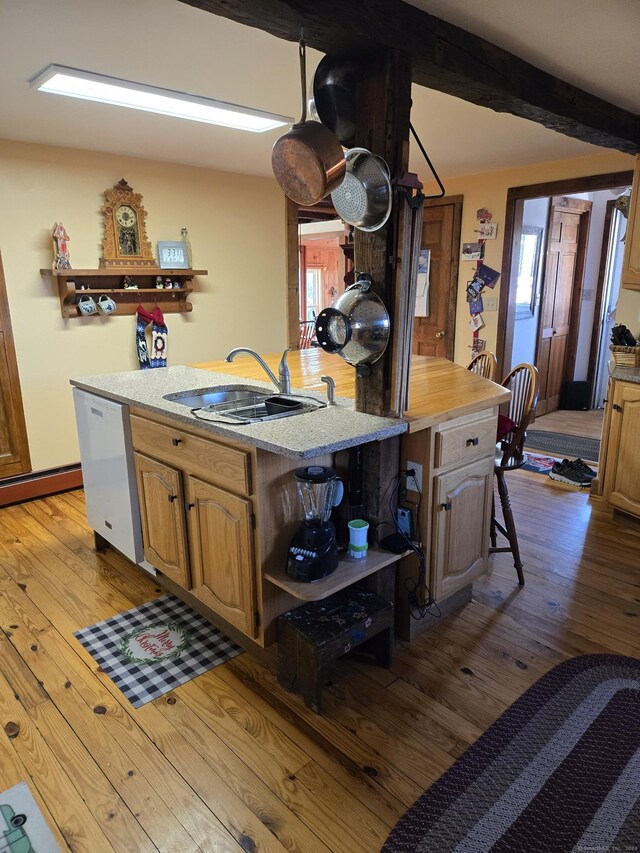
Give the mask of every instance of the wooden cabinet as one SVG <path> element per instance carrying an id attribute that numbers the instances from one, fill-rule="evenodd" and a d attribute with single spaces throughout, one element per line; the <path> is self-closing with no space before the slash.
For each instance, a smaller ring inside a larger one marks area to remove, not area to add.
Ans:
<path id="1" fill-rule="evenodd" d="M 62 317 L 67 318 L 83 316 L 78 308 L 78 301 L 85 296 L 92 296 L 96 302 L 103 294 L 112 298 L 117 304 L 117 309 L 111 316 L 135 314 L 138 303 L 158 303 L 164 313 L 183 313 L 192 311 L 192 304 L 187 300 L 193 289 L 191 283 L 195 276 L 208 274 L 208 270 L 173 270 L 150 267 L 145 269 L 133 267 L 99 269 L 40 269 L 41 275 L 56 278 Z M 166 283 L 167 279 L 174 283 L 178 283 L 180 287 L 164 288 L 155 288 L 157 276 Z M 129 276 L 137 286 L 136 288 L 123 288 L 123 276 Z M 100 313 L 88 316 L 105 316 Z"/>
<path id="2" fill-rule="evenodd" d="M 636 161 L 627 226 L 624 256 L 621 277 L 621 287 L 629 289 L 640 290 L 640 155 L 637 155 Z"/>
<path id="3" fill-rule="evenodd" d="M 191 559 L 192 581 L 195 593 L 201 601 L 249 636 L 254 637 L 257 629 L 255 614 L 256 606 L 253 537 L 252 532 L 255 522 L 250 501 L 230 493 L 190 475 L 187 480 L 187 511 Z"/>
<path id="4" fill-rule="evenodd" d="M 215 613 L 253 639 L 257 637 L 260 618 L 256 595 L 256 566 L 254 542 L 255 521 L 252 501 L 242 495 L 250 489 L 251 460 L 248 452 L 136 414 L 130 417 L 140 499 L 145 558 L 160 571 L 194 595 Z"/>
<path id="5" fill-rule="evenodd" d="M 140 504 L 145 556 L 146 560 L 181 586 L 187 589 L 191 587 L 184 517 L 184 503 L 181 474 L 177 470 L 137 452 L 134 454 Z"/>
<path id="6" fill-rule="evenodd" d="M 431 595 L 441 606 L 444 615 L 468 600 L 471 582 L 487 571 L 492 501 L 497 419 L 497 408 L 490 408 L 425 429 L 405 434 L 402 439 L 401 468 L 408 468 L 410 463 L 422 464 L 422 483 L 421 494 L 411 490 L 411 479 L 407 484 L 407 501 L 415 506 L 419 532 L 426 557 L 426 584 Z M 415 556 L 402 560 L 398 574 L 396 631 L 401 637 L 409 640 L 434 624 L 435 620 L 428 615 L 421 619 L 415 619 L 408 604 L 406 591 L 417 578 L 418 566 Z"/>
<path id="7" fill-rule="evenodd" d="M 447 598 L 487 571 L 493 471 L 485 459 L 434 477 L 432 516 L 432 572 L 433 584 L 432 593 L 436 599 Z"/>
<path id="8" fill-rule="evenodd" d="M 606 446 L 604 485 L 604 496 L 613 507 L 640 518 L 640 384 L 615 380 L 612 384 L 613 393 L 610 408 Z"/>

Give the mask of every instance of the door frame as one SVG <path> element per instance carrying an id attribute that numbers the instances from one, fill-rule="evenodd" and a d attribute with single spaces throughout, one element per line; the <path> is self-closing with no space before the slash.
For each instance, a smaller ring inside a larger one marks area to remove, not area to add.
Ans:
<path id="1" fill-rule="evenodd" d="M 513 348 L 516 286 L 516 276 L 512 275 L 513 259 L 518 257 L 520 237 L 519 230 L 516 226 L 516 210 L 518 201 L 543 197 L 549 197 L 608 189 L 617 186 L 630 184 L 633 177 L 633 170 L 587 176 L 509 188 L 507 192 L 504 233 L 504 241 L 501 271 L 501 283 L 498 311 L 496 355 L 498 363 L 498 376 L 504 375 L 505 357 L 508 353 L 510 359 Z"/>
<path id="2" fill-rule="evenodd" d="M 612 228 L 614 221 L 613 215 L 615 200 L 611 199 L 606 202 L 605 215 L 596 290 L 588 366 L 588 376 L 592 376 L 591 387 L 591 394 L 592 402 L 595 390 L 594 385 L 596 378 L 596 370 L 599 346 L 602 306 L 604 295 L 604 286 L 607 267 L 607 254 L 612 235 Z"/>

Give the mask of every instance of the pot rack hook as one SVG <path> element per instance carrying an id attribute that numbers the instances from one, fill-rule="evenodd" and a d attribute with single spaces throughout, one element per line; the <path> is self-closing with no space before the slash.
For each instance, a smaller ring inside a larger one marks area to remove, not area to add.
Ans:
<path id="1" fill-rule="evenodd" d="M 440 193 L 433 195 L 424 196 L 424 199 L 441 198 L 447 193 L 434 167 L 411 122 L 410 123 L 410 130 L 436 181 L 440 189 Z"/>

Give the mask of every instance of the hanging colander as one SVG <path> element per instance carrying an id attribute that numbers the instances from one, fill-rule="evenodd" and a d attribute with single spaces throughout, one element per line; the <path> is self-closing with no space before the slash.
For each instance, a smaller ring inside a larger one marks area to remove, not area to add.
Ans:
<path id="1" fill-rule="evenodd" d="M 392 204 L 392 191 L 387 164 L 383 159 L 363 148 L 352 148 L 346 152 L 346 171 L 344 179 L 340 186 L 331 193 L 332 202 L 341 219 L 361 230 L 369 232 L 377 230 L 385 224 L 390 215 Z"/>

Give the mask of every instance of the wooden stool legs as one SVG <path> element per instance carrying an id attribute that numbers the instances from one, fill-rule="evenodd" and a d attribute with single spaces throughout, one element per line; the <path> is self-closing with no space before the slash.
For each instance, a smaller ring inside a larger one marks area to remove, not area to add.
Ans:
<path id="1" fill-rule="evenodd" d="M 523 571 L 523 566 L 520 555 L 516 529 L 507 487 L 503 470 L 496 468 L 495 472 L 498 485 L 498 490 L 500 498 L 506 529 L 495 519 L 495 502 L 491 528 L 491 546 L 488 553 L 511 552 L 514 558 L 514 563 L 517 573 L 519 585 L 524 586 L 525 582 Z M 509 548 L 495 548 L 496 537 L 496 528 L 506 537 L 509 543 Z"/>

